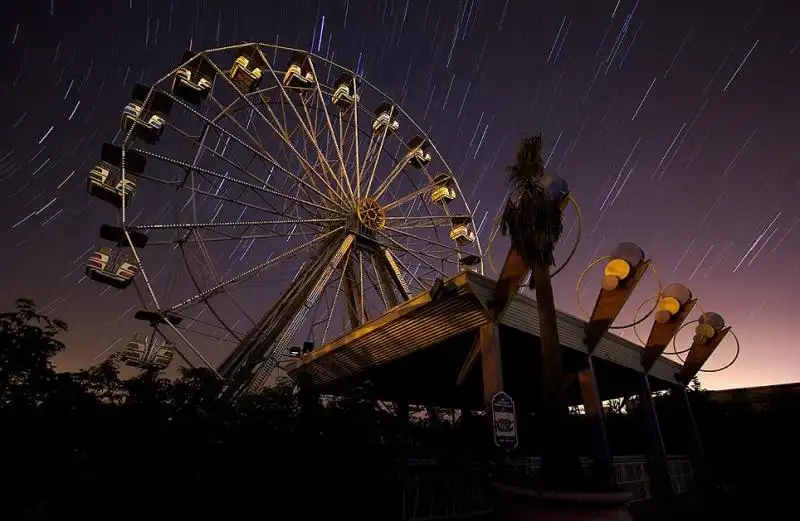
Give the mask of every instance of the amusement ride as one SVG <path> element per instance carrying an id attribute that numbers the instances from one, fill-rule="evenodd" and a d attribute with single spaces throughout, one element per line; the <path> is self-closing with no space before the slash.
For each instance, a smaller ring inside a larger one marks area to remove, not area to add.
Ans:
<path id="1" fill-rule="evenodd" d="M 88 193 L 109 206 L 109 220 L 99 225 L 99 235 L 106 245 L 90 255 L 86 267 L 87 278 L 117 289 L 136 292 L 141 305 L 134 317 L 148 327 L 147 335 L 133 337 L 122 352 L 122 361 L 134 367 L 158 370 L 166 368 L 175 353 L 191 366 L 204 365 L 226 380 L 229 396 L 261 389 L 280 361 L 307 352 L 355 328 L 464 269 L 483 272 L 483 256 L 471 210 L 457 179 L 431 140 L 397 103 L 356 73 L 326 59 L 300 50 L 257 42 L 196 52 L 187 51 L 179 65 L 151 85 L 136 84 L 122 112 L 118 139 L 102 145 L 97 163 L 88 173 Z"/>

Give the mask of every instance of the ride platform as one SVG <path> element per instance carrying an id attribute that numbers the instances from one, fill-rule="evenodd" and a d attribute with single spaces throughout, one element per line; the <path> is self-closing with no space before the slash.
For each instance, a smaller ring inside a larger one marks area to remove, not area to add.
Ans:
<path id="1" fill-rule="evenodd" d="M 492 297 L 496 281 L 470 271 L 464 271 L 429 291 L 418 295 L 354 330 L 298 358 L 285 367 L 289 375 L 326 393 L 337 394 L 366 384 L 370 384 L 370 394 L 378 399 L 422 405 L 482 409 L 486 403 L 480 347 L 481 331 L 490 328 L 499 339 L 502 386 L 516 401 L 517 411 L 537 411 L 541 401 L 541 352 L 536 300 L 517 293 L 500 319 L 500 323 L 492 326 Z M 591 354 L 601 400 L 637 394 L 644 369 L 641 362 L 642 347 L 607 332 Z M 570 404 L 583 404 L 579 385 L 571 385 L 585 365 L 588 352 L 583 342 L 586 322 L 563 312 L 558 312 L 559 337 L 564 354 L 565 388 Z M 681 385 L 675 377 L 682 366 L 660 355 L 648 372 L 652 391 Z"/>

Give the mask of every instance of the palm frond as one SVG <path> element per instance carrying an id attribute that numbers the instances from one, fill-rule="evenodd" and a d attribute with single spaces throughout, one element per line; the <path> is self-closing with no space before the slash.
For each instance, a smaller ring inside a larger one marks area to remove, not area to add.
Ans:
<path id="1" fill-rule="evenodd" d="M 542 144 L 542 140 L 541 135 L 524 137 L 517 148 L 516 161 L 514 164 L 507 167 L 507 179 L 512 191 L 521 192 L 536 188 L 541 189 L 539 181 L 544 174 L 544 168 L 541 154 Z"/>
<path id="2" fill-rule="evenodd" d="M 562 215 L 558 203 L 548 197 L 541 183 L 544 172 L 541 150 L 542 146 L 541 134 L 522 139 L 518 148 L 515 164 L 508 167 L 508 181 L 511 191 L 502 216 L 502 234 L 510 236 L 512 245 L 520 254 L 528 266 L 538 265 L 549 266 L 554 265 L 554 250 L 563 231 Z"/>

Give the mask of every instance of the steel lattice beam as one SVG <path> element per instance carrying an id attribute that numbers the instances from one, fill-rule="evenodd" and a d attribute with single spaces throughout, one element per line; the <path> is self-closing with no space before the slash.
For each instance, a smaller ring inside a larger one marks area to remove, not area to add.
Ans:
<path id="1" fill-rule="evenodd" d="M 286 347 L 308 312 L 322 293 L 332 274 L 352 247 L 354 240 L 354 234 L 346 234 L 330 241 L 316 257 L 316 261 L 307 265 L 282 296 L 247 334 L 236 348 L 221 364 L 219 370 L 220 374 L 230 382 L 225 392 L 226 397 L 234 397 L 251 384 L 254 378 L 264 379 L 263 373 L 275 365 L 267 363 Z"/>

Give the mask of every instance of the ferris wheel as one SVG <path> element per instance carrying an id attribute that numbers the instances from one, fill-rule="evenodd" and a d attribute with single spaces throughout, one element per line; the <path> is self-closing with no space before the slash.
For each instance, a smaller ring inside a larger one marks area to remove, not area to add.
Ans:
<path id="1" fill-rule="evenodd" d="M 88 193 L 110 205 L 109 222 L 101 223 L 100 236 L 108 245 L 89 256 L 86 272 L 91 279 L 138 295 L 142 309 L 135 314 L 153 333 L 130 341 L 122 357 L 130 365 L 163 369 L 175 350 L 188 364 L 203 364 L 215 370 L 237 390 L 260 388 L 282 358 L 309 351 L 346 333 L 463 269 L 483 272 L 482 253 L 471 211 L 456 178 L 429 137 L 395 102 L 356 73 L 319 56 L 287 47 L 250 43 L 185 54 L 181 64 L 151 86 L 137 84 L 122 112 L 119 138 L 103 145 L 97 163 L 88 174 Z"/>

